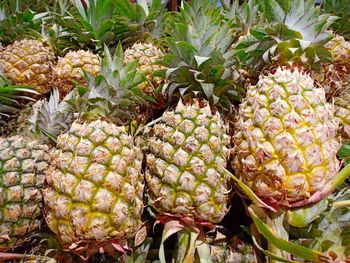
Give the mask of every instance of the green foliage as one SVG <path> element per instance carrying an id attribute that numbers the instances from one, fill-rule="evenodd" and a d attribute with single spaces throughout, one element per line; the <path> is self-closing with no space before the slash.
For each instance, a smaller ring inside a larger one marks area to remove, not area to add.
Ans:
<path id="1" fill-rule="evenodd" d="M 26 36 L 30 36 L 32 32 L 40 32 L 43 24 L 43 20 L 48 14 L 47 12 L 37 13 L 33 11 L 26 6 L 31 3 L 27 3 L 27 5 L 19 4 L 26 1 L 18 1 L 8 0 L 0 3 L 0 42 L 5 45 L 9 44 L 18 39 L 20 39 Z"/>
<path id="2" fill-rule="evenodd" d="M 4 76 L 0 76 L 0 116 L 7 116 L 12 113 L 18 110 L 19 106 L 20 108 L 19 100 L 33 100 L 32 98 L 25 95 L 24 94 L 29 93 L 34 94 L 38 94 L 32 87 L 23 85 L 21 86 L 15 85 L 11 85 L 11 83 Z"/>
<path id="3" fill-rule="evenodd" d="M 70 5 L 68 5 L 67 1 L 61 0 L 58 9 L 54 14 L 55 18 L 54 21 L 57 26 L 57 33 L 63 43 L 67 43 L 72 48 L 89 48 L 95 50 L 102 50 L 104 45 L 111 46 L 116 45 L 116 36 L 115 32 L 116 28 L 116 1 L 110 0 L 86 0 L 86 8 L 80 0 L 70 0 Z"/>
<path id="4" fill-rule="evenodd" d="M 163 33 L 163 26 L 165 26 L 164 21 L 168 14 L 165 8 L 167 1 L 161 0 L 155 0 L 149 5 L 146 0 L 137 1 L 137 3 L 133 3 L 129 0 L 118 0 L 116 4 L 118 12 L 118 22 L 117 39 L 128 45 L 132 44 L 138 41 L 143 41 L 148 40 L 148 38 L 155 40 L 159 39 Z"/>
<path id="5" fill-rule="evenodd" d="M 225 18 L 231 22 L 234 29 L 235 38 L 235 42 L 241 36 L 248 35 L 253 27 L 259 24 L 265 23 L 265 19 L 264 19 L 260 10 L 262 7 L 262 1 L 255 0 L 251 0 L 245 1 L 240 5 L 238 0 L 233 1 L 233 3 L 228 6 L 221 0 L 221 3 L 223 7 L 223 14 Z"/>
<path id="6" fill-rule="evenodd" d="M 73 121 L 73 113 L 66 101 L 70 100 L 76 93 L 76 90 L 74 90 L 70 93 L 60 102 L 59 91 L 56 89 L 54 89 L 51 94 L 49 99 L 43 99 L 35 103 L 32 108 L 33 109 L 32 114 L 28 117 L 27 124 L 25 128 L 32 134 L 39 136 L 44 139 L 48 138 L 55 141 L 57 136 L 63 132 L 69 129 L 70 125 Z"/>
<path id="7" fill-rule="evenodd" d="M 241 39 L 235 48 L 238 56 L 242 61 L 254 71 L 261 70 L 264 66 L 272 64 L 277 64 L 281 66 L 291 66 L 295 65 L 314 70 L 321 70 L 321 62 L 331 61 L 331 55 L 327 49 L 323 46 L 333 36 L 327 30 L 337 17 L 327 14 L 320 14 L 319 10 L 314 7 L 314 1 L 308 0 L 287 1 L 283 0 L 278 1 L 274 0 L 265 0 L 263 13 L 269 22 L 268 26 L 262 26 L 258 25 L 253 28 L 250 35 Z"/>
<path id="8" fill-rule="evenodd" d="M 223 110 L 231 110 L 232 101 L 239 97 L 236 85 L 240 77 L 239 73 L 235 69 L 234 52 L 229 50 L 233 42 L 233 32 L 230 22 L 224 22 L 220 8 L 215 7 L 216 3 L 208 1 L 200 1 L 196 0 L 189 4 L 183 1 L 180 13 L 176 16 L 169 17 L 168 24 L 168 36 L 165 41 L 170 51 L 164 58 L 163 63 L 167 68 L 166 76 L 169 81 L 163 88 L 163 93 L 170 97 L 177 99 L 181 97 L 185 99 L 194 98 L 204 98 Z"/>
<path id="9" fill-rule="evenodd" d="M 343 262 L 343 260 L 348 259 L 350 255 L 350 241 L 349 237 L 350 229 L 350 188 L 343 188 L 326 199 L 328 206 L 327 210 L 322 209 L 316 218 L 303 227 L 292 227 L 290 233 L 294 240 L 294 241 L 303 245 L 327 254 L 332 256 L 335 262 Z M 313 206 L 320 206 L 317 204 Z"/>
<path id="10" fill-rule="evenodd" d="M 325 13 L 331 14 L 339 17 L 339 19 L 332 25 L 332 29 L 337 33 L 341 35 L 342 35 L 349 40 L 350 38 L 350 4 L 348 0 L 324 0 L 322 6 L 324 14 Z"/>

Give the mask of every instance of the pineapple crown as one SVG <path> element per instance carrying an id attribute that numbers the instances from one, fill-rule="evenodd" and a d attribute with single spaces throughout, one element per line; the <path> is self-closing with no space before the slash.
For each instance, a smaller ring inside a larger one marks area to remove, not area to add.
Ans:
<path id="1" fill-rule="evenodd" d="M 67 102 L 76 110 L 81 114 L 81 118 L 85 120 L 104 119 L 121 124 L 125 124 L 134 118 L 137 113 L 138 106 L 152 100 L 152 98 L 146 95 L 138 86 L 147 79 L 141 72 L 137 71 L 138 61 L 135 61 L 126 65 L 123 62 L 123 51 L 120 42 L 116 49 L 114 56 L 112 57 L 106 45 L 103 58 L 102 58 L 100 75 L 96 77 L 92 76 L 85 72 L 83 73 L 88 84 L 88 88 L 80 87 L 77 96 Z"/>
<path id="2" fill-rule="evenodd" d="M 322 9 L 323 13 L 330 14 L 334 15 L 339 17 L 339 18 L 336 22 L 331 25 L 332 29 L 337 33 L 343 36 L 347 39 L 349 40 L 350 38 L 350 8 L 349 1 L 347 0 L 323 0 Z"/>
<path id="3" fill-rule="evenodd" d="M 275 63 L 281 66 L 301 66 L 307 69 L 320 70 L 322 62 L 331 61 L 331 53 L 322 45 L 332 38 L 332 35 L 326 31 L 329 27 L 338 17 L 327 14 L 320 15 L 319 9 L 314 7 L 314 0 L 298 0 L 294 1 L 280 0 L 264 0 L 264 14 L 269 23 L 268 26 L 255 26 L 252 30 L 250 35 L 240 40 L 236 46 L 237 56 L 246 64 L 255 70 L 261 70 L 264 66 Z"/>
<path id="4" fill-rule="evenodd" d="M 60 0 L 58 3 L 53 13 L 54 19 L 55 32 L 59 36 L 60 46 L 68 45 L 72 49 L 84 49 L 89 48 L 95 50 L 103 50 L 104 45 L 112 46 L 116 44 L 116 1 L 110 0 Z"/>
<path id="5" fill-rule="evenodd" d="M 260 23 L 264 23 L 265 21 L 260 11 L 262 5 L 262 1 L 252 0 L 245 1 L 241 5 L 238 0 L 233 1 L 230 5 L 226 5 L 224 1 L 221 0 L 221 4 L 223 8 L 223 15 L 227 20 L 231 20 L 233 28 L 234 28 L 235 40 L 240 37 L 250 34 L 251 29 L 255 26 Z"/>
<path id="6" fill-rule="evenodd" d="M 48 14 L 47 12 L 39 12 L 33 11 L 28 7 L 36 7 L 34 6 L 27 6 L 30 4 L 24 3 L 26 1 L 12 0 L 6 0 L 0 2 L 0 43 L 7 45 L 15 41 L 24 37 L 32 37 L 34 34 L 36 38 L 38 34 L 37 32 L 41 31 L 45 18 L 47 18 Z"/>
<path id="7" fill-rule="evenodd" d="M 233 41 L 233 30 L 229 21 L 224 23 L 220 8 L 216 8 L 216 3 L 209 0 L 195 0 L 190 4 L 182 1 L 181 11 L 177 16 L 169 17 L 169 36 L 165 41 L 170 50 L 169 54 L 165 55 L 163 63 L 168 69 L 166 72 L 166 77 L 168 81 L 163 87 L 163 91 L 169 98 L 173 97 L 177 99 L 181 97 L 186 100 L 194 97 L 206 99 L 212 104 L 223 110 L 231 110 L 231 101 L 239 96 L 236 83 L 240 78 L 240 74 L 234 69 L 234 51 L 230 51 L 229 49 Z"/>
<path id="8" fill-rule="evenodd" d="M 60 102 L 59 90 L 54 89 L 51 94 L 49 100 L 45 99 L 40 100 L 35 103 L 32 107 L 32 113 L 29 117 L 25 126 L 25 130 L 27 134 L 30 134 L 43 139 L 50 139 L 55 141 L 57 136 L 63 132 L 69 129 L 70 125 L 73 121 L 73 111 L 69 107 L 68 101 L 76 94 L 77 90 L 74 90 L 70 93 Z"/>
<path id="9" fill-rule="evenodd" d="M 116 4 L 118 12 L 118 39 L 124 43 L 128 45 L 134 43 L 138 41 L 144 41 L 150 38 L 154 40 L 160 39 L 163 33 L 163 22 L 168 15 L 168 13 L 165 8 L 168 1 L 160 0 L 153 0 L 149 6 L 146 0 L 141 0 L 133 3 L 129 0 L 118 0 Z"/>

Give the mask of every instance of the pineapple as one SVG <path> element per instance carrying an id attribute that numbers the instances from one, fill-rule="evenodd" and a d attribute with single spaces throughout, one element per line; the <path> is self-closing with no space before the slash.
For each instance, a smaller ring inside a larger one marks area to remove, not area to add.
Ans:
<path id="1" fill-rule="evenodd" d="M 153 207 L 161 214 L 183 215 L 214 223 L 220 222 L 227 212 L 228 190 L 228 179 L 224 173 L 228 151 L 227 146 L 227 129 L 219 113 L 213 114 L 208 103 L 196 100 L 192 103 L 185 104 L 180 100 L 174 111 L 165 111 L 160 122 L 153 127 L 154 134 L 148 141 L 150 152 L 147 156 L 147 167 L 146 178 L 149 189 L 149 196 Z"/>
<path id="2" fill-rule="evenodd" d="M 51 103 L 59 100 L 53 96 L 49 103 L 45 101 L 38 101 L 32 115 L 24 128 L 20 131 L 16 130 L 14 135 L 4 137 L 0 137 L 0 171 L 1 185 L 0 190 L 2 194 L 0 228 L 0 250 L 2 251 L 11 249 L 24 243 L 29 239 L 29 235 L 38 230 L 41 223 L 41 210 L 43 206 L 41 189 L 44 187 L 45 174 L 50 162 L 49 146 L 43 142 L 42 137 L 36 133 L 36 125 L 40 125 L 46 127 L 54 121 L 41 118 L 39 120 L 38 116 L 42 116 L 43 111 L 42 108 L 48 109 L 48 104 L 54 112 L 48 112 L 51 118 L 63 123 L 63 119 L 54 118 L 60 115 L 60 110 Z M 17 87 L 12 87 L 9 91 L 15 91 Z M 10 99 L 15 100 L 16 96 Z M 26 89 L 20 89 L 22 92 Z"/>
<path id="3" fill-rule="evenodd" d="M 332 63 L 326 63 L 324 67 L 324 78 L 321 84 L 325 90 L 329 98 L 336 97 L 338 93 L 343 91 L 346 87 L 350 85 L 350 42 L 345 40 L 343 36 L 335 36 L 332 40 L 326 43 L 325 46 L 330 52 L 333 60 Z"/>
<path id="4" fill-rule="evenodd" d="M 161 1 L 153 1 L 150 6 L 139 3 L 132 3 L 128 0 L 121 0 L 116 3 L 118 8 L 123 11 L 119 13 L 118 23 L 123 33 L 119 36 L 127 48 L 124 53 L 124 63 L 127 64 L 135 60 L 139 60 L 139 65 L 138 70 L 145 73 L 147 80 L 139 86 L 146 94 L 153 96 L 157 102 L 151 106 L 157 108 L 162 108 L 164 105 L 164 99 L 156 89 L 164 83 L 164 78 L 155 74 L 155 73 L 165 69 L 165 67 L 158 62 L 163 59 L 165 54 L 157 43 L 160 39 L 162 35 L 162 23 L 167 15 L 165 8 L 165 3 L 161 3 Z"/>
<path id="5" fill-rule="evenodd" d="M 349 85 L 339 92 L 334 98 L 334 103 L 336 111 L 335 112 L 335 117 L 339 120 L 341 129 L 340 130 L 340 134 L 343 140 L 349 140 L 350 138 L 350 92 L 350 83 Z"/>
<path id="6" fill-rule="evenodd" d="M 143 210 L 143 197 L 144 185 L 141 167 L 143 156 L 140 148 L 134 142 L 133 136 L 128 134 L 123 124 L 134 116 L 137 103 L 144 103 L 144 95 L 137 87 L 144 79 L 140 73 L 136 71 L 137 63 L 132 63 L 124 67 L 123 60 L 122 48 L 119 44 L 113 60 L 107 48 L 102 62 L 101 74 L 95 78 L 89 75 L 85 75 L 88 85 L 87 91 L 71 99 L 70 105 L 76 105 L 82 115 L 70 127 L 68 131 L 60 135 L 57 139 L 57 145 L 52 154 L 52 162 L 46 177 L 48 185 L 44 192 L 46 217 L 46 221 L 49 227 L 56 235 L 63 248 L 85 256 L 91 255 L 102 248 L 106 251 L 117 244 L 122 245 L 138 231 L 142 224 L 141 219 L 141 214 Z"/>
<path id="7" fill-rule="evenodd" d="M 11 44 L 7 45 L 0 53 L 0 68 L 6 76 L 16 84 L 35 86 L 36 90 L 41 94 L 45 94 L 49 92 L 51 88 L 52 69 L 55 59 L 55 55 L 51 47 L 38 40 L 30 39 L 25 39 L 21 40 L 17 40 Z"/>
<path id="8" fill-rule="evenodd" d="M 163 91 L 173 105 L 169 110 L 165 111 L 153 128 L 147 139 L 148 152 L 146 156 L 146 178 L 150 203 L 157 212 L 159 220 L 165 223 L 163 237 L 170 235 L 166 232 L 176 226 L 179 235 L 179 242 L 187 236 L 190 231 L 196 232 L 202 223 L 212 225 L 221 221 L 228 210 L 230 186 L 230 179 L 227 175 L 225 169 L 227 163 L 229 142 L 228 126 L 224 119 L 223 113 L 231 110 L 230 98 L 232 94 L 237 94 L 235 90 L 233 71 L 231 67 L 233 54 L 228 51 L 234 38 L 228 24 L 222 25 L 223 19 L 215 4 L 208 1 L 194 0 L 190 5 L 184 1 L 180 16 L 172 18 L 169 22 L 169 36 L 166 41 L 170 51 L 164 60 L 165 66 L 170 68 L 167 71 L 167 84 L 163 86 Z M 181 249 L 185 249 L 187 256 L 193 260 L 194 251 L 190 251 L 180 246 L 179 253 L 180 257 L 185 254 Z M 160 258 L 164 261 L 164 255 L 160 248 Z M 192 249 L 196 246 L 192 243 L 188 247 Z M 191 242 L 195 242 L 195 238 L 191 238 Z M 180 229 L 179 225 L 187 230 Z"/>
<path id="9" fill-rule="evenodd" d="M 45 178 L 44 171 L 47 165 L 48 151 L 47 147 L 39 145 L 34 139 L 34 141 L 24 136 L 5 136 L 0 138 L 0 153 L 2 153 L 0 160 L 0 176 L 2 183 L 1 191 L 3 194 L 3 201 L 1 207 L 2 215 L 2 220 L 0 220 L 0 233 L 2 238 L 0 240 L 0 251 L 8 250 L 20 245 L 29 239 L 27 235 L 39 229 L 40 223 L 41 206 L 40 202 L 42 198 L 40 191 Z M 35 93 L 32 89 L 15 86 L 11 86 L 8 80 L 2 76 L 0 90 L 0 136 L 10 134 L 10 129 L 8 122 L 9 114 L 13 114 L 17 109 L 18 106 L 17 99 L 26 98 L 17 94 L 23 92 Z"/>
<path id="10" fill-rule="evenodd" d="M 2 251 L 11 249 L 22 244 L 28 240 L 28 235 L 39 229 L 41 220 L 40 219 L 42 204 L 42 197 L 41 190 L 44 186 L 45 174 L 50 158 L 48 146 L 40 144 L 38 141 L 26 136 L 18 135 L 0 138 L 0 175 L 2 183 L 1 188 L 2 198 L 1 207 L 0 234 L 0 250 Z"/>
<path id="11" fill-rule="evenodd" d="M 215 103 L 215 99 L 220 99 L 216 94 L 215 89 L 219 87 L 218 82 L 230 78 L 229 74 L 225 77 L 222 72 L 211 79 L 199 79 L 199 77 L 208 77 L 199 73 L 207 71 L 206 66 L 222 67 L 224 63 L 215 65 L 214 60 L 210 55 L 225 56 L 233 37 L 225 34 L 230 33 L 229 26 L 221 26 L 221 16 L 209 1 L 194 1 L 191 5 L 184 3 L 184 7 L 181 11 L 182 15 L 180 20 L 173 23 L 172 36 L 166 40 L 172 53 L 167 56 L 167 61 L 179 61 L 179 65 L 187 63 L 188 67 L 178 68 L 169 68 L 168 72 L 173 72 L 168 76 L 169 85 L 164 86 L 163 91 L 170 97 L 176 98 L 180 89 L 184 89 L 182 98 L 176 102 L 175 110 L 166 110 L 159 122 L 153 126 L 153 135 L 148 138 L 149 152 L 147 156 L 147 168 L 146 177 L 152 206 L 161 214 L 165 213 L 188 216 L 201 220 L 217 223 L 223 218 L 227 211 L 229 180 L 223 171 L 226 166 L 228 141 L 227 126 L 216 108 L 210 106 Z M 218 45 L 217 50 L 213 50 L 205 62 L 191 65 L 188 60 L 202 56 L 206 49 Z M 186 27 L 185 35 L 177 35 L 176 25 Z M 232 82 L 225 83 L 227 90 L 233 89 Z M 193 41 L 206 33 L 209 33 L 199 42 Z M 192 45 L 191 53 L 184 52 L 188 45 Z M 195 27 L 200 20 L 202 27 L 195 32 Z M 227 99 L 228 94 L 224 92 L 221 96 L 222 100 Z M 184 42 L 187 37 L 194 42 Z M 175 42 L 182 42 L 182 45 L 176 46 Z M 219 101 L 216 106 L 223 106 Z M 193 31 L 198 35 L 191 35 Z M 192 84 L 192 75 L 195 80 Z M 221 42 L 226 44 L 220 46 Z"/>
<path id="12" fill-rule="evenodd" d="M 332 55 L 333 62 L 325 65 L 325 76 L 324 80 L 321 84 L 325 89 L 328 94 L 328 96 L 334 103 L 336 111 L 335 115 L 338 119 L 341 125 L 341 129 L 340 134 L 344 140 L 348 140 L 350 137 L 350 105 L 349 107 L 350 101 L 349 93 L 350 85 L 350 42 L 346 40 L 341 36 L 336 36 L 325 45 Z"/>
<path id="13" fill-rule="evenodd" d="M 64 95 L 68 93 L 74 88 L 74 84 L 77 83 L 80 85 L 87 85 L 87 84 L 83 77 L 83 70 L 93 76 L 97 76 L 100 71 L 100 59 L 98 55 L 94 54 L 91 51 L 79 50 L 77 51 L 70 51 L 63 57 L 59 57 L 57 63 L 53 69 L 54 82 L 59 88 L 60 92 Z"/>
<path id="14" fill-rule="evenodd" d="M 256 86 L 249 86 L 246 97 L 240 105 L 234 136 L 234 159 L 233 164 L 235 171 L 256 194 L 270 204 L 288 206 L 294 202 L 305 200 L 318 191 L 322 189 L 339 170 L 340 164 L 336 157 L 340 144 L 337 135 L 338 123 L 334 116 L 334 106 L 326 102 L 324 89 L 314 87 L 312 78 L 308 75 L 297 70 L 290 70 L 280 68 L 273 74 L 262 76 Z"/>

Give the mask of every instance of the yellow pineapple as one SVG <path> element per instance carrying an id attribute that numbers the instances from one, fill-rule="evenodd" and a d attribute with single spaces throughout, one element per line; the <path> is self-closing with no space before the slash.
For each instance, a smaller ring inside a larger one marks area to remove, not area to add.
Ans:
<path id="1" fill-rule="evenodd" d="M 39 40 L 27 39 L 18 40 L 4 47 L 0 54 L 0 70 L 2 70 L 6 77 L 13 81 L 14 84 L 33 85 L 40 94 L 45 94 L 49 92 L 51 88 L 52 73 L 52 69 L 55 59 L 55 55 L 51 47 Z"/>
<path id="2" fill-rule="evenodd" d="M 83 70 L 93 76 L 97 76 L 100 71 L 100 60 L 99 56 L 89 51 L 81 50 L 76 51 L 70 51 L 63 57 L 59 57 L 57 64 L 53 67 L 54 85 L 58 86 L 60 93 L 64 95 L 70 92 L 74 88 L 75 84 L 83 85 L 86 86 L 87 84 L 83 76 Z"/>

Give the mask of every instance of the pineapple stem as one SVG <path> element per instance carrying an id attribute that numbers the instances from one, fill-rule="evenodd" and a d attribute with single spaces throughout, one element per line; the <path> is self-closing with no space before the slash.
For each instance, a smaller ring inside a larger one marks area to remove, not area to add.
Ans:
<path id="1" fill-rule="evenodd" d="M 271 217 L 271 221 L 270 219 L 268 222 L 269 227 L 273 230 L 278 237 L 282 238 L 287 241 L 289 240 L 289 236 L 283 225 L 284 218 L 285 216 L 285 212 L 280 213 L 282 214 L 277 215 L 275 212 Z M 269 242 L 268 246 L 268 250 L 273 254 L 284 258 L 289 258 L 290 256 L 289 254 L 275 246 L 274 244 Z M 270 263 L 275 263 L 280 262 L 273 259 L 271 259 Z"/>
<path id="2" fill-rule="evenodd" d="M 344 200 L 346 201 L 342 201 L 334 202 L 333 205 L 334 208 L 349 207 L 350 207 L 350 200 Z"/>
<path id="3" fill-rule="evenodd" d="M 255 210 L 258 208 L 251 206 L 248 208 L 248 212 L 259 232 L 259 233 L 263 235 L 268 242 L 272 244 L 279 249 L 287 252 L 301 258 L 315 262 L 333 262 L 331 257 L 320 252 L 300 245 L 291 242 L 280 237 L 276 235 L 275 231 L 268 226 L 257 214 Z"/>
<path id="4" fill-rule="evenodd" d="M 274 208 L 270 206 L 261 200 L 251 189 L 234 175 L 229 171 L 226 168 L 225 170 L 226 174 L 230 176 L 240 187 L 244 193 L 248 196 L 253 203 L 260 207 L 262 207 L 272 211 L 272 212 L 276 212 L 278 211 Z"/>
<path id="5" fill-rule="evenodd" d="M 283 258 L 274 254 L 269 251 L 262 248 L 258 243 L 255 237 L 253 236 L 252 235 L 252 240 L 255 246 L 265 255 L 271 259 L 277 260 L 277 262 L 292 263 L 299 263 L 299 261 L 296 261 Z"/>

